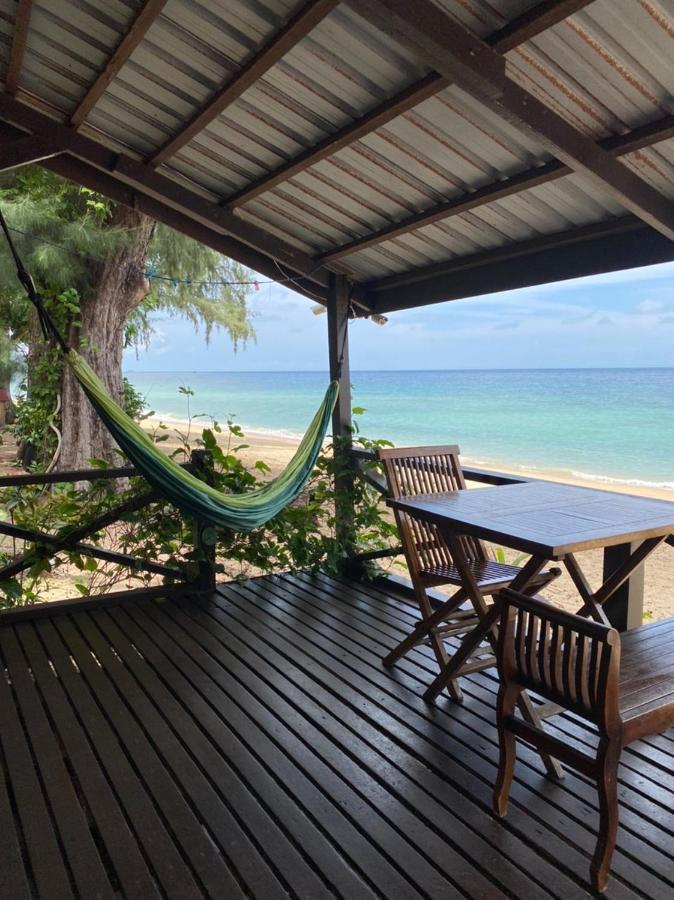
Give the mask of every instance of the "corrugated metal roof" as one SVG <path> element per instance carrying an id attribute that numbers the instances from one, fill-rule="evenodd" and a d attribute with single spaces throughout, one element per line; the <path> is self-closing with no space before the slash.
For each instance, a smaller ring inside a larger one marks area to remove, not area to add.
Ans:
<path id="1" fill-rule="evenodd" d="M 242 205 L 238 214 L 310 253 L 325 251 L 439 203 L 550 160 L 543 144 L 521 132 L 453 85 L 365 137 Z M 256 83 L 159 170 L 192 185 L 213 199 L 224 199 L 273 170 L 428 73 L 413 54 L 340 5 Z M 596 0 L 586 8 L 507 54 L 509 74 L 580 130 L 596 139 L 625 132 L 674 111 L 674 0 Z M 149 156 L 180 128 L 302 4 L 290 0 L 171 0 L 88 116 L 82 131 L 141 157 Z M 360 279 L 376 277 L 621 215 L 625 210 L 594 179 L 574 174 L 342 257 L 338 266 Z M 114 51 L 142 5 L 140 0 L 40 0 L 34 7 L 18 97 L 47 107 L 66 121 Z M 490 34 L 536 4 L 531 0 L 435 0 L 480 37 Z M 640 176 L 674 199 L 674 139 L 623 158 Z M 14 0 L 0 0 L 0 49 L 7 60 L 15 8 Z"/>

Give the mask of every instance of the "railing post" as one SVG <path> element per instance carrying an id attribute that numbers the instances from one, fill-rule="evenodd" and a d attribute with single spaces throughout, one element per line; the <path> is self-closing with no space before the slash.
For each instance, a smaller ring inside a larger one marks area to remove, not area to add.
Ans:
<path id="1" fill-rule="evenodd" d="M 353 556 L 355 543 L 353 519 L 353 509 L 349 500 L 352 490 L 353 477 L 351 456 L 352 440 L 351 391 L 349 359 L 349 339 L 348 328 L 350 308 L 349 283 L 345 276 L 336 274 L 331 277 L 327 308 L 330 378 L 339 382 L 339 397 L 333 413 L 332 424 L 336 470 L 335 486 L 336 498 L 336 536 L 347 557 Z"/>
<path id="2" fill-rule="evenodd" d="M 605 605 L 605 611 L 610 622 L 617 630 L 622 632 L 643 625 L 644 603 L 644 566 L 642 565 L 635 570 L 627 581 L 608 599 Z M 605 548 L 603 556 L 603 577 L 604 581 L 622 564 L 627 560 L 636 549 L 638 544 L 627 543 Z"/>
<path id="3" fill-rule="evenodd" d="M 197 552 L 199 570 L 195 585 L 199 592 L 214 592 L 216 585 L 215 556 L 215 540 L 216 536 L 215 529 L 207 523 L 195 518 L 193 525 L 193 539 L 194 547 Z M 213 485 L 213 461 L 211 452 L 201 449 L 191 451 L 190 460 L 192 470 L 197 474 L 202 475 L 207 483 Z"/>

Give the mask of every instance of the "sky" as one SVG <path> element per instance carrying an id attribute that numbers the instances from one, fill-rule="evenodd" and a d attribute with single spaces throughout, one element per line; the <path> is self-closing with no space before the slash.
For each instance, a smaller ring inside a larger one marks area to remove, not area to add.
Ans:
<path id="1" fill-rule="evenodd" d="M 379 326 L 368 320 L 357 320 L 350 328 L 351 369 L 474 369 L 674 366 L 674 262 L 660 265 L 500 293 L 389 314 L 387 325 Z M 154 321 L 155 332 L 149 349 L 136 354 L 132 349 L 125 352 L 126 371 L 314 371 L 327 369 L 327 316 L 314 314 L 316 304 L 283 286 L 263 283 L 249 299 L 257 339 L 235 353 L 226 335 L 216 333 L 207 347 L 203 335 L 184 320 L 157 315 Z"/>

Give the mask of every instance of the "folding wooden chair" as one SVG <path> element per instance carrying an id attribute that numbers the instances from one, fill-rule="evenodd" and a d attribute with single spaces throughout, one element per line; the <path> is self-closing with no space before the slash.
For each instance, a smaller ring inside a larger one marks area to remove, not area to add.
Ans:
<path id="1" fill-rule="evenodd" d="M 391 665 L 415 646 L 430 643 L 442 672 L 451 659 L 444 641 L 448 638 L 465 635 L 474 630 L 487 610 L 486 603 L 476 610 L 445 540 L 436 526 L 395 509 L 395 515 L 408 568 L 422 617 L 413 631 L 384 658 L 384 665 Z M 384 464 L 390 496 L 394 499 L 416 495 L 452 492 L 465 489 L 466 485 L 459 458 L 458 445 L 432 447 L 390 448 L 378 450 L 378 457 Z M 490 560 L 482 542 L 471 537 L 460 535 L 457 539 L 481 595 L 487 597 L 509 584 L 522 571 L 519 567 Z M 456 701 L 463 699 L 457 677 L 495 665 L 491 643 L 483 642 L 476 646 L 447 683 L 448 692 Z M 458 590 L 438 608 L 429 597 L 428 589 L 441 585 L 457 586 Z M 530 584 L 533 593 L 559 574 L 558 568 L 537 574 Z"/>
<path id="2" fill-rule="evenodd" d="M 597 842 L 590 869 L 594 890 L 605 891 L 617 834 L 619 813 L 617 786 L 617 771 L 622 748 L 637 739 L 666 731 L 674 722 L 674 619 L 653 623 L 620 636 L 612 627 L 560 610 L 549 603 L 508 589 L 498 595 L 499 631 L 497 659 L 501 683 L 497 704 L 497 723 L 500 747 L 500 762 L 494 794 L 494 813 L 501 818 L 505 817 L 514 770 L 517 738 L 541 751 L 545 751 L 596 782 L 599 796 L 600 823 Z M 596 725 L 600 737 L 596 753 L 590 755 L 539 727 L 515 716 L 515 707 L 524 690 L 531 690 L 555 704 L 559 712 L 569 710 Z"/>

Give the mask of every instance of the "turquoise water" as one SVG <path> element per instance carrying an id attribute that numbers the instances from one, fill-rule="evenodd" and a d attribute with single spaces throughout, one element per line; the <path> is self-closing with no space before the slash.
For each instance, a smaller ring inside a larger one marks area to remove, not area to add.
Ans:
<path id="1" fill-rule="evenodd" d="M 611 369 L 468 371 L 360 371 L 352 373 L 354 405 L 365 407 L 360 430 L 369 437 L 385 437 L 398 444 L 457 443 L 471 463 L 531 470 L 560 470 L 577 476 L 674 487 L 674 369 L 655 369 Z M 291 435 L 301 434 L 327 386 L 324 372 L 274 373 L 127 373 L 130 380 L 146 396 L 151 408 L 161 417 L 183 419 L 187 414 L 186 398 L 177 392 L 180 385 L 189 386 L 196 394 L 191 399 L 192 413 L 204 413 L 223 422 L 232 413 L 245 429 Z"/>

